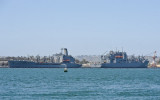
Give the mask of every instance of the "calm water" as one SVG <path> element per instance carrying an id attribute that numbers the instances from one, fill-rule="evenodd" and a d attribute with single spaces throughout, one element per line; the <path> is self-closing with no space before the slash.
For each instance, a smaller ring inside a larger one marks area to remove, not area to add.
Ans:
<path id="1" fill-rule="evenodd" d="M 21 100 L 22 99 L 38 99 L 42 100 L 51 99 L 56 99 L 81 100 L 87 99 L 88 100 L 93 100 L 121 99 L 125 100 L 124 99 L 128 100 L 129 99 L 133 100 L 137 99 L 154 100 L 160 99 L 160 69 L 100 69 L 96 68 L 90 69 L 82 69 L 84 68 L 76 69 L 68 69 L 69 72 L 65 73 L 62 71 L 65 69 L 17 69 L 1 68 L 0 71 L 0 100 L 9 99 Z"/>

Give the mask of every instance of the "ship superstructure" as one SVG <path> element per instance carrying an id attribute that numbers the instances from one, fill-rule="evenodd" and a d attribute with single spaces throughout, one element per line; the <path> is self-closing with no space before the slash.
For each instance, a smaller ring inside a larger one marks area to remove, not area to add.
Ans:
<path id="1" fill-rule="evenodd" d="M 68 55 L 68 52 L 66 48 L 64 48 L 61 50 L 65 52 L 63 53 L 55 54 L 52 56 L 48 57 L 44 56 L 42 59 L 40 56 L 36 56 L 36 60 L 19 60 L 21 61 L 17 60 L 19 61 L 15 60 L 12 60 L 8 61 L 9 67 L 12 68 L 66 68 L 64 67 L 71 68 L 79 68 L 82 66 L 79 64 L 75 63 L 75 59 L 70 55 Z"/>
<path id="2" fill-rule="evenodd" d="M 137 56 L 139 57 L 132 56 L 129 58 L 126 52 L 122 52 L 116 51 L 117 52 L 111 51 L 110 50 L 109 54 L 101 56 L 101 62 L 102 60 L 101 68 L 147 68 L 148 66 L 149 61 L 144 58 L 146 57 L 142 56 Z"/>

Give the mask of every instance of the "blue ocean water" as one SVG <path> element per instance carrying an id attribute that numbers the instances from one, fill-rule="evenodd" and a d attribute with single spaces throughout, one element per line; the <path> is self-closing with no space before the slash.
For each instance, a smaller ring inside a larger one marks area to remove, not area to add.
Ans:
<path id="1" fill-rule="evenodd" d="M 160 99 L 160 69 L 113 69 L 91 68 L 85 68 L 69 69 L 65 74 L 64 69 L 29 69 L 21 68 L 23 69 L 5 68 L 0 68 L 0 100 L 4 100 L 8 99 L 15 100 L 19 100 L 23 99 L 24 100 L 33 99 L 46 100 L 50 99 L 63 100 L 100 100 L 115 100 L 113 99 L 120 100 L 118 99 L 127 100 L 156 100 Z"/>

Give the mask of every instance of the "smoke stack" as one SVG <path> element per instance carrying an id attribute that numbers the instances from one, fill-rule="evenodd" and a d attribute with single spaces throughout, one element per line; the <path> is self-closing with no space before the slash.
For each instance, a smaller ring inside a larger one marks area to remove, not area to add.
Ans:
<path id="1" fill-rule="evenodd" d="M 64 48 L 64 55 L 68 56 L 68 53 L 67 48 Z"/>

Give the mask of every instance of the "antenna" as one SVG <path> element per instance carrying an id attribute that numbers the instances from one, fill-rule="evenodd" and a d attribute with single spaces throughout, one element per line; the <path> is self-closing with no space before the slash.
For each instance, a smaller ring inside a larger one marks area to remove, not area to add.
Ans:
<path id="1" fill-rule="evenodd" d="M 123 46 L 122 48 L 122 53 L 123 51 Z"/>
<path id="2" fill-rule="evenodd" d="M 103 55 L 109 51 L 106 51 L 106 52 L 101 55 Z"/>
<path id="3" fill-rule="evenodd" d="M 63 51 L 63 48 L 61 48 L 61 55 Z"/>

